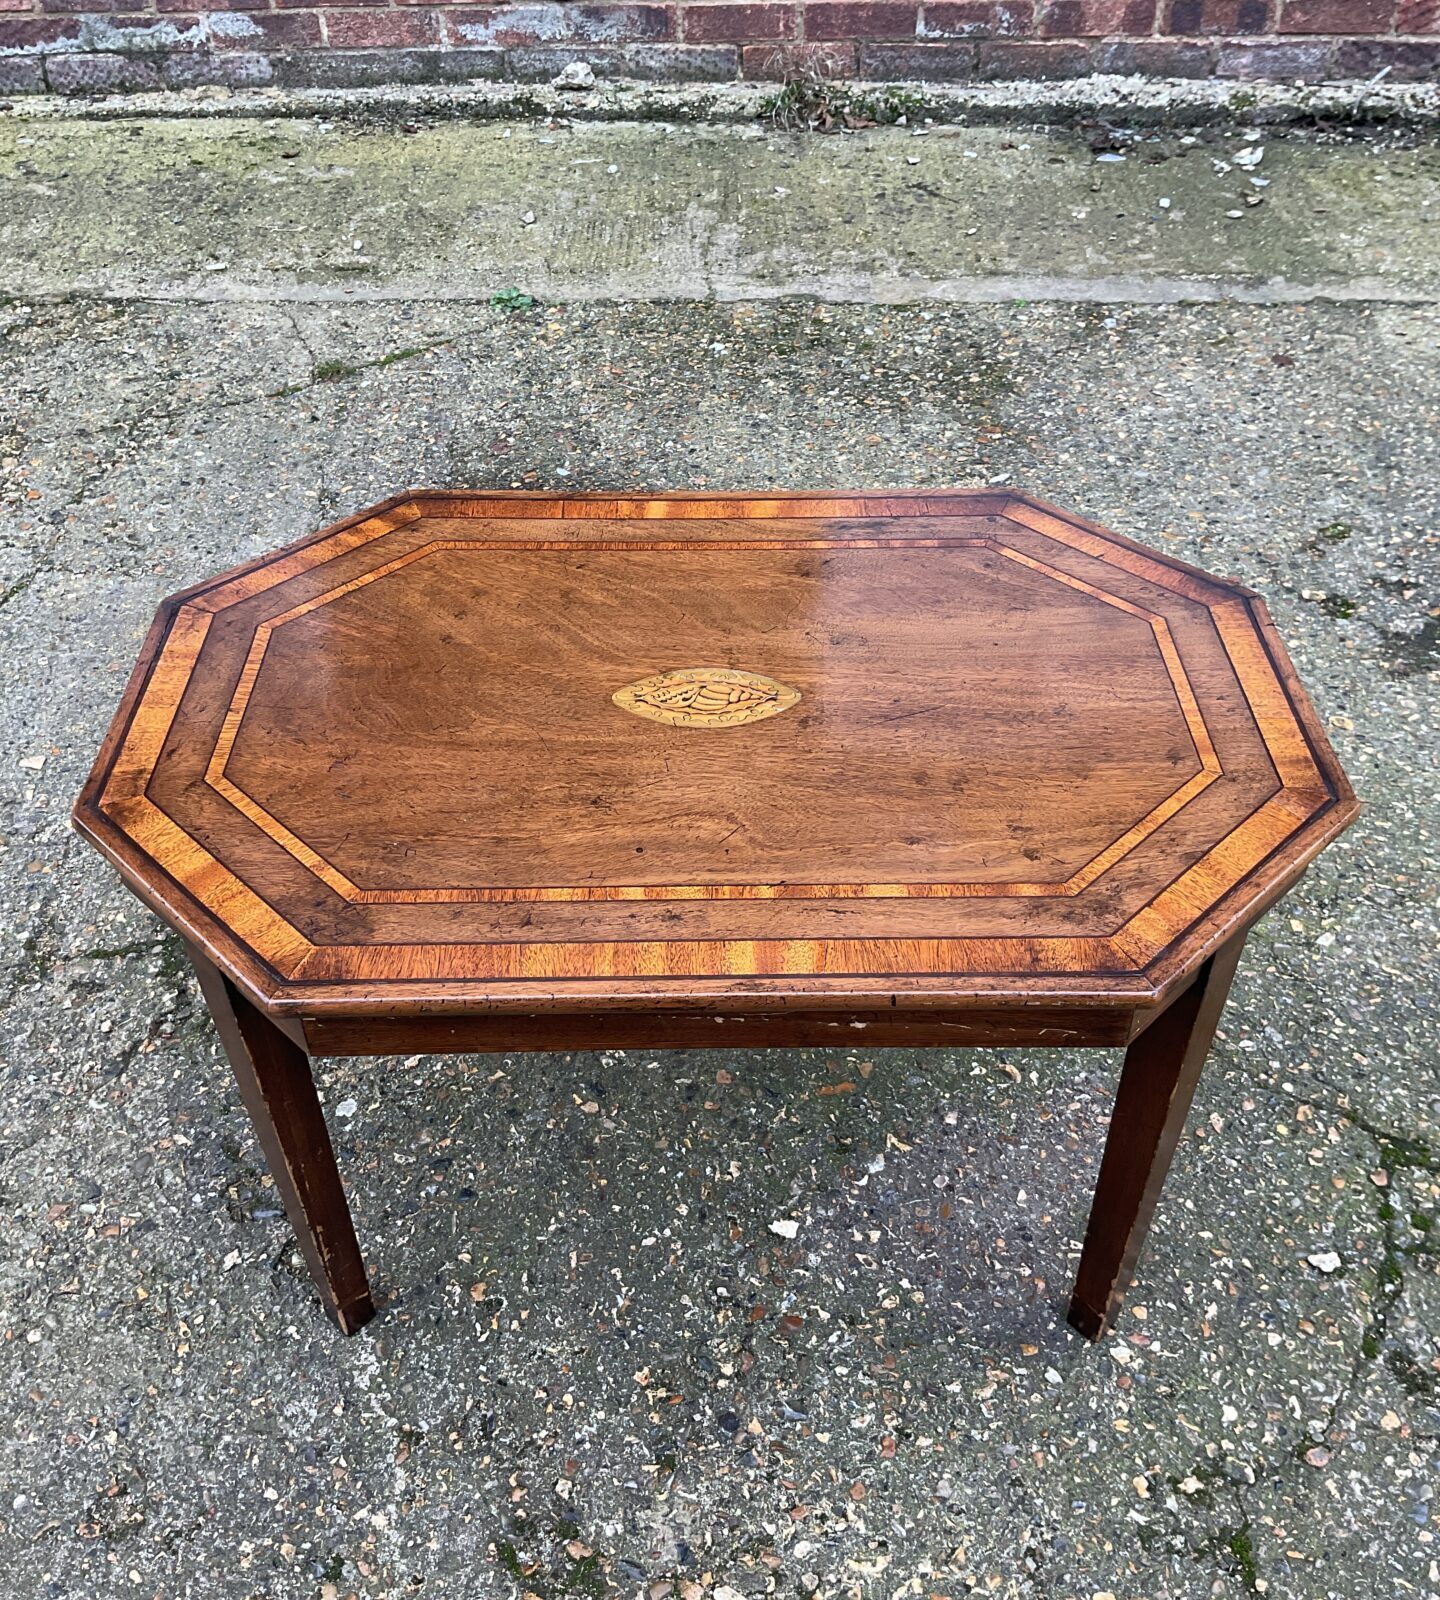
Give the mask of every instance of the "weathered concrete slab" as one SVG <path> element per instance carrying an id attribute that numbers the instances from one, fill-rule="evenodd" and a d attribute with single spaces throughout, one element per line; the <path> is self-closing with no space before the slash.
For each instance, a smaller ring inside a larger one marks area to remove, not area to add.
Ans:
<path id="1" fill-rule="evenodd" d="M 502 125 L 444 121 L 414 130 L 290 119 L 89 121 L 0 119 L 0 293 L 82 292 L 202 299 L 483 299 L 513 283 L 547 299 L 742 299 L 804 294 L 835 301 L 1189 300 L 1432 299 L 1440 288 L 1440 151 L 1432 141 L 1309 140 L 1290 129 L 1249 141 L 1241 134 L 1159 132 L 1122 140 L 1100 160 L 1081 134 L 995 128 L 877 129 L 839 139 L 775 133 L 756 126 L 684 128 L 650 124 Z M 1233 165 L 1237 151 L 1264 147 L 1258 166 Z"/>
<path id="2" fill-rule="evenodd" d="M 513 313 L 446 298 L 304 303 L 341 291 L 315 227 L 303 255 L 271 256 L 269 223 L 232 221 L 215 196 L 252 193 L 176 157 L 154 180 L 149 232 L 126 207 L 27 212 L 29 263 L 170 287 L 186 301 L 16 298 L 0 306 L 0 769 L 5 1002 L 0 1027 L 0 1393 L 0 1593 L 67 1600 L 116 1595 L 214 1600 L 680 1594 L 968 1595 L 1186 1600 L 1260 1592 L 1301 1600 L 1440 1593 L 1433 1495 L 1440 1435 L 1440 1085 L 1435 1046 L 1438 309 L 1429 304 L 730 304 L 640 296 L 657 278 L 631 223 L 618 302 L 584 300 Z M 356 1340 L 338 1341 L 318 1312 L 177 947 L 66 830 L 65 816 L 159 596 L 409 483 L 590 488 L 944 484 L 1009 479 L 1264 590 L 1369 810 L 1255 936 L 1122 1329 L 1099 1351 L 1073 1340 L 1060 1318 L 1117 1064 L 1101 1054 L 848 1052 L 631 1054 L 327 1063 L 321 1077 L 385 1312 Z M 895 135 L 862 217 L 874 253 L 911 213 L 909 144 Z M 25 182 L 103 184 L 76 123 Z M 209 238 L 241 236 L 214 292 L 250 298 L 200 302 L 190 274 Z M 838 160 L 764 138 L 742 146 L 773 163 Z M 1434 269 L 1419 232 L 1392 260 L 1409 283 Z M 692 146 L 651 133 L 661 189 Z M 424 161 L 409 186 L 443 212 L 446 176 Z M 582 148 L 515 128 L 552 167 Z M 384 260 L 395 293 L 421 269 L 397 251 Z M 1014 227 L 1039 240 L 1048 217 L 1010 205 Z M 1353 238 L 1368 211 L 1356 152 Z M 467 234 L 500 259 L 498 225 Z M 793 1245 L 768 1231 L 779 1216 L 801 1224 Z M 525 258 L 564 275 L 560 250 Z"/>

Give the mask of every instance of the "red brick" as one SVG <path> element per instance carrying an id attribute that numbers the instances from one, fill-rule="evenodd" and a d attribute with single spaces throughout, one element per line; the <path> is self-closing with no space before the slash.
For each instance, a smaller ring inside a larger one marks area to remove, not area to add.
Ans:
<path id="1" fill-rule="evenodd" d="M 1278 30 L 1281 34 L 1361 34 L 1389 32 L 1394 9 L 1393 0 L 1283 0 Z"/>
<path id="2" fill-rule="evenodd" d="M 809 0 L 805 7 L 805 33 L 808 40 L 849 40 L 867 38 L 890 39 L 913 39 L 917 33 L 918 5 L 900 0 Z"/>
<path id="3" fill-rule="evenodd" d="M 668 5 L 597 5 L 542 3 L 467 9 L 448 13 L 448 29 L 456 42 L 477 46 L 520 47 L 571 43 L 603 45 L 663 40 L 675 36 L 675 10 Z"/>
<path id="4" fill-rule="evenodd" d="M 1370 78 L 1384 68 L 1390 81 L 1427 81 L 1440 75 L 1440 42 L 1406 40 L 1359 39 L 1340 42 L 1337 58 L 1338 75 L 1349 78 Z"/>
<path id="5" fill-rule="evenodd" d="M 321 32 L 318 17 L 313 13 L 297 12 L 235 15 L 217 14 L 210 21 L 210 48 L 225 50 L 251 50 L 284 49 L 321 44 Z"/>
<path id="6" fill-rule="evenodd" d="M 977 76 L 983 79 L 1065 79 L 1084 76 L 1092 70 L 1089 48 L 1083 44 L 1063 42 L 992 41 L 980 44 Z"/>
<path id="7" fill-rule="evenodd" d="M 953 43 L 872 43 L 864 43 L 860 49 L 859 68 L 861 79 L 884 82 L 902 81 L 943 82 L 967 81 L 974 78 L 978 52 L 975 44 Z"/>
<path id="8" fill-rule="evenodd" d="M 471 83 L 481 77 L 491 81 L 504 75 L 504 51 L 496 50 L 297 50 L 269 61 L 279 86 L 304 90 L 364 88 L 391 83 Z"/>
<path id="9" fill-rule="evenodd" d="M 1279 0 L 1169 0 L 1168 10 L 1162 14 L 1161 32 L 1174 35 L 1221 34 L 1262 34 L 1270 28 L 1272 13 Z"/>
<path id="10" fill-rule="evenodd" d="M 0 56 L 0 93 L 39 93 L 45 90 L 42 59 L 37 56 Z"/>
<path id="11" fill-rule="evenodd" d="M 306 50 L 278 56 L 271 62 L 275 81 L 283 87 L 321 88 L 469 82 L 476 80 L 496 80 L 503 76 L 504 52 L 493 50 L 419 48 L 414 50 Z"/>
<path id="12" fill-rule="evenodd" d="M 1022 36 L 1032 30 L 1035 6 L 1028 0 L 1014 0 L 1010 3 L 977 3 L 973 0 L 937 0 L 925 5 L 918 33 L 921 39 L 961 39 Z"/>
<path id="13" fill-rule="evenodd" d="M 403 47 L 439 43 L 442 36 L 437 13 L 421 10 L 379 12 L 328 12 L 325 16 L 325 31 L 328 43 L 335 48 Z"/>
<path id="14" fill-rule="evenodd" d="M 552 80 L 571 62 L 582 62 L 592 67 L 598 79 L 638 79 L 646 81 L 710 81 L 735 79 L 739 68 L 740 50 L 729 44 L 683 45 L 664 43 L 640 43 L 610 47 L 574 45 L 523 47 L 505 52 L 507 76 L 521 81 L 540 82 Z"/>
<path id="15" fill-rule="evenodd" d="M 1398 34 L 1420 34 L 1430 32 L 1440 32 L 1440 0 L 1401 0 L 1397 10 L 1395 26 Z"/>
<path id="16" fill-rule="evenodd" d="M 572 45 L 523 46 L 504 51 L 505 76 L 527 82 L 546 82 L 554 78 L 570 63 L 579 62 L 591 66 L 598 78 L 618 75 L 610 58 L 613 53 L 609 48 Z"/>
<path id="17" fill-rule="evenodd" d="M 161 84 L 160 68 L 151 62 L 134 60 L 122 54 L 69 53 L 50 57 L 46 63 L 46 77 L 52 92 L 63 94 L 126 92 L 159 88 Z"/>
<path id="18" fill-rule="evenodd" d="M 0 50 L 14 49 L 23 50 L 68 43 L 78 40 L 80 29 L 78 23 L 57 19 L 26 19 L 0 20 Z"/>
<path id="19" fill-rule="evenodd" d="M 157 52 L 195 50 L 204 44 L 202 24 L 199 17 L 188 12 L 160 17 L 147 14 L 104 15 L 96 17 L 92 25 L 82 30 L 82 43 L 87 53 L 96 55 L 134 51 Z M 97 80 L 103 76 L 103 69 L 95 68 Z"/>
<path id="20" fill-rule="evenodd" d="M 1329 42 L 1263 42 L 1222 44 L 1219 55 L 1216 76 L 1246 79 L 1262 79 L 1320 81 L 1331 74 L 1333 47 Z"/>
<path id="21" fill-rule="evenodd" d="M 729 81 L 739 76 L 740 52 L 738 46 L 728 43 L 704 44 L 639 43 L 621 46 L 617 53 L 620 76 L 654 82 Z"/>
<path id="22" fill-rule="evenodd" d="M 1147 35 L 1151 33 L 1156 19 L 1156 0 L 1048 0 L 1041 18 L 1040 33 L 1047 37 L 1067 37 L 1111 35 L 1116 34 Z"/>
<path id="23" fill-rule="evenodd" d="M 763 44 L 745 46 L 742 52 L 742 74 L 747 79 L 767 81 L 784 81 L 791 78 L 812 78 L 833 79 L 853 77 L 855 70 L 855 48 L 853 44 L 803 43 L 785 45 Z"/>
<path id="24" fill-rule="evenodd" d="M 267 86 L 273 79 L 273 67 L 268 57 L 254 52 L 229 51 L 220 55 L 202 53 L 170 55 L 160 63 L 166 87 L 180 89 L 211 85 L 241 88 Z"/>
<path id="25" fill-rule="evenodd" d="M 1213 75 L 1215 62 L 1215 45 L 1196 40 L 1151 39 L 1147 40 L 1117 40 L 1101 43 L 1096 48 L 1093 59 L 1094 70 L 1102 73 L 1205 80 Z"/>
<path id="26" fill-rule="evenodd" d="M 1440 0 L 931 0 L 616 0 L 523 0 L 482 6 L 469 0 L 0 0 L 0 51 L 56 52 L 70 60 L 50 77 L 61 92 L 96 92 L 143 86 L 285 82 L 267 60 L 271 52 L 314 83 L 453 82 L 505 73 L 529 79 L 552 78 L 568 60 L 587 60 L 603 75 L 664 80 L 767 79 L 862 76 L 875 79 L 1069 78 L 1091 70 L 1173 77 L 1315 79 L 1335 75 L 1364 78 L 1385 70 L 1393 81 L 1424 81 L 1440 74 Z M 0 56 L 0 91 L 43 87 L 45 67 L 15 66 L 34 57 Z M 114 14 L 114 6 L 146 5 L 146 14 Z M 94 16 L 90 30 L 70 19 Z"/>
<path id="27" fill-rule="evenodd" d="M 791 5 L 759 4 L 722 4 L 689 4 L 682 9 L 683 36 L 689 43 L 742 42 L 795 39 L 798 32 L 798 7 Z"/>

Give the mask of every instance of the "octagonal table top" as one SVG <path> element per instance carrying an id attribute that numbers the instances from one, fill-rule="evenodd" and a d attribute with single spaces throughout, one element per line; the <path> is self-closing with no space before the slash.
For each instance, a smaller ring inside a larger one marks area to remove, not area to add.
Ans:
<path id="1" fill-rule="evenodd" d="M 173 597 L 162 604 L 74 819 L 142 897 L 272 1011 L 296 1013 L 710 1005 L 941 1003 L 1157 1003 L 1232 932 L 1276 898 L 1356 813 L 1357 803 L 1258 596 L 1028 496 L 1001 490 L 667 497 L 412 492 Z"/>

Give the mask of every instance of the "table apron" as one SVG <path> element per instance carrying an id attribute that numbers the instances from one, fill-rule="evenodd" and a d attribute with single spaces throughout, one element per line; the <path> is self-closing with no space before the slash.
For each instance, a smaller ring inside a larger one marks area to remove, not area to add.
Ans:
<path id="1" fill-rule="evenodd" d="M 665 1048 L 750 1047 L 1039 1047 L 1112 1046 L 1125 1044 L 1135 1031 L 1135 1007 L 1026 1007 L 898 1011 L 790 1011 L 748 1014 L 726 1011 L 710 1013 L 621 1011 L 586 1013 L 522 1013 L 301 1018 L 305 1046 L 313 1056 Z"/>

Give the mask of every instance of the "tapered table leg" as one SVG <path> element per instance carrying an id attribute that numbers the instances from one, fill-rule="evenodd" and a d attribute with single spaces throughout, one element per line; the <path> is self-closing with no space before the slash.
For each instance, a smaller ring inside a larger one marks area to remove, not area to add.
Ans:
<path id="1" fill-rule="evenodd" d="M 1126 1054 L 1067 1319 L 1090 1340 L 1099 1339 L 1110 1326 L 1127 1290 L 1243 948 L 1243 932 L 1210 958 L 1190 987 L 1133 1040 Z"/>
<path id="2" fill-rule="evenodd" d="M 198 949 L 187 947 L 285 1210 L 327 1312 L 346 1335 L 355 1332 L 374 1315 L 374 1305 L 307 1054 L 246 999 Z"/>

